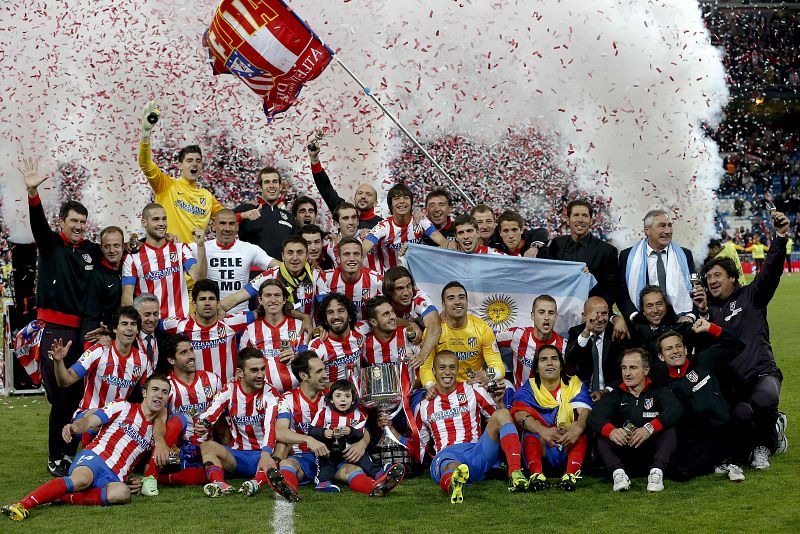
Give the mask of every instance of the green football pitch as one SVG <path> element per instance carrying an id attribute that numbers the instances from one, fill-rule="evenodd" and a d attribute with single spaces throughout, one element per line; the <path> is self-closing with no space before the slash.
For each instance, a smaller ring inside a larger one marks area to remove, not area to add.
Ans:
<path id="1" fill-rule="evenodd" d="M 800 299 L 800 275 L 785 276 L 769 310 L 773 344 L 784 378 L 780 408 L 788 414 L 789 453 L 771 459 L 772 469 L 761 472 L 746 468 L 747 481 L 736 485 L 719 476 L 710 475 L 687 483 L 666 482 L 666 490 L 658 495 L 645 493 L 645 479 L 636 479 L 630 492 L 615 495 L 608 480 L 588 476 L 580 480 L 577 492 L 568 495 L 554 488 L 538 494 L 508 494 L 504 481 L 494 480 L 467 487 L 463 505 L 454 505 L 426 475 L 407 480 L 385 499 L 373 499 L 345 490 L 340 494 L 318 494 L 307 488 L 301 489 L 302 501 L 293 505 L 277 502 L 269 490 L 251 498 L 235 495 L 214 499 L 205 498 L 200 487 L 173 488 L 162 486 L 159 498 L 134 497 L 130 505 L 113 507 L 45 506 L 34 510 L 24 523 L 14 523 L 0 516 L 0 532 L 163 532 L 249 532 L 270 531 L 307 533 L 370 532 L 386 533 L 437 532 L 619 532 L 800 532 L 800 365 L 797 348 Z M 45 469 L 48 403 L 41 396 L 0 400 L 0 503 L 12 503 L 51 478 Z"/>

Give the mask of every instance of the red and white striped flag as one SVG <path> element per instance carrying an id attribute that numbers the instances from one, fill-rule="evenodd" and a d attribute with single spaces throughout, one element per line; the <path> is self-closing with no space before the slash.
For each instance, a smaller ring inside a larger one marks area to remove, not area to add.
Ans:
<path id="1" fill-rule="evenodd" d="M 27 325 L 17 333 L 14 342 L 14 354 L 31 378 L 32 382 L 37 386 L 41 383 L 40 364 L 40 341 L 44 330 L 45 322 L 37 319 Z"/>
<path id="2" fill-rule="evenodd" d="M 263 99 L 263 107 L 268 119 L 286 110 L 292 105 L 304 83 L 314 79 L 321 74 L 331 60 L 333 53 L 282 0 L 222 0 L 213 16 L 210 27 L 204 38 L 204 45 L 208 49 L 211 63 L 215 74 L 231 73 L 235 75 Z"/>

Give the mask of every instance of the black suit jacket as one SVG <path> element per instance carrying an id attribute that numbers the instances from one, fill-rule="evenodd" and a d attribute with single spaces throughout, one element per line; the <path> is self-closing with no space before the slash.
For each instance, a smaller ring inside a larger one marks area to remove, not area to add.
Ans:
<path id="1" fill-rule="evenodd" d="M 620 252 L 619 257 L 618 268 L 619 290 L 617 294 L 616 302 L 619 309 L 626 321 L 630 322 L 630 318 L 633 313 L 638 311 L 638 302 L 634 303 L 630 298 L 627 280 L 625 275 L 628 256 L 632 248 L 630 247 Z M 692 255 L 691 250 L 681 247 L 687 259 L 688 268 L 690 273 L 696 272 Z"/>
<path id="2" fill-rule="evenodd" d="M 576 244 L 569 235 L 554 237 L 549 246 L 549 259 L 558 260 L 584 262 L 597 281 L 596 285 L 590 291 L 589 296 L 600 296 L 606 300 L 611 311 L 619 287 L 618 274 L 618 250 L 612 245 L 589 234 Z"/>
<path id="3" fill-rule="evenodd" d="M 578 344 L 578 337 L 585 328 L 585 323 L 573 327 L 569 329 L 565 358 L 568 371 L 574 374 L 590 388 L 594 365 L 591 346 L 588 342 L 584 348 Z M 601 356 L 604 384 L 608 386 L 613 386 L 621 380 L 621 374 L 619 362 L 619 357 L 627 345 L 612 340 L 613 326 L 610 322 L 603 333 L 603 352 Z"/>

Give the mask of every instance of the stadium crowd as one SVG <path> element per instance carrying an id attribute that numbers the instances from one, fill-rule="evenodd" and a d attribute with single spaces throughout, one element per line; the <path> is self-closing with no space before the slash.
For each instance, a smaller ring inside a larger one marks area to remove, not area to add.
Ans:
<path id="1" fill-rule="evenodd" d="M 310 137 L 308 166 L 319 195 L 334 215 L 331 227 L 320 228 L 317 204 L 303 193 L 287 203 L 281 171 L 267 166 L 252 176 L 244 197 L 217 196 L 205 188 L 203 149 L 192 144 L 179 150 L 177 179 L 164 173 L 151 157 L 152 102 L 142 112 L 139 165 L 155 196 L 142 212 L 143 239 L 131 239 L 116 225 L 101 229 L 96 242 L 86 237 L 88 209 L 70 198 L 59 208 L 58 231 L 51 230 L 37 189 L 48 177 L 39 175 L 37 161 L 24 159 L 21 178 L 27 188 L 31 227 L 39 253 L 36 297 L 38 317 L 22 342 L 38 346 L 40 372 L 50 405 L 47 470 L 55 477 L 2 511 L 13 520 L 25 520 L 32 508 L 51 502 L 100 505 L 129 503 L 132 492 L 156 498 L 160 485 L 198 485 L 212 499 L 237 491 L 225 477 L 245 478 L 238 491 L 250 497 L 268 488 L 291 501 L 299 500 L 301 483 L 321 492 L 339 492 L 342 485 L 371 497 L 384 497 L 419 465 L 429 466 L 430 475 L 455 504 L 463 501 L 467 482 L 479 482 L 502 467 L 510 492 L 540 491 L 552 484 L 565 491 L 576 491 L 583 465 L 605 466 L 614 491 L 630 490 L 632 477 L 645 476 L 647 492 L 663 491 L 665 479 L 683 480 L 712 473 L 736 483 L 745 479 L 745 468 L 769 469 L 771 455 L 786 452 L 786 416 L 778 411 L 782 377 L 770 345 L 766 310 L 784 271 L 790 219 L 774 210 L 765 230 L 774 233 L 757 276 L 745 286 L 735 250 L 715 245 L 703 259 L 672 241 L 672 218 L 662 209 L 643 214 L 642 238 L 621 252 L 594 233 L 598 202 L 577 197 L 565 206 L 558 236 L 494 198 L 458 214 L 447 189 L 428 190 L 419 212 L 420 193 L 399 182 L 390 188 L 385 199 L 391 215 L 384 219 L 374 213 L 380 196 L 370 184 L 360 184 L 351 199 L 341 198 L 324 169 L 322 148 Z M 442 310 L 415 284 L 414 275 L 404 264 L 410 242 L 493 258 L 499 255 L 581 262 L 597 281 L 584 302 L 582 319 L 564 337 L 554 330 L 559 311 L 556 299 L 544 293 L 533 301 L 529 325 L 495 332 L 482 317 L 468 313 L 470 293 L 457 279 L 441 289 Z M 403 407 L 391 416 L 376 399 L 387 393 Z"/>

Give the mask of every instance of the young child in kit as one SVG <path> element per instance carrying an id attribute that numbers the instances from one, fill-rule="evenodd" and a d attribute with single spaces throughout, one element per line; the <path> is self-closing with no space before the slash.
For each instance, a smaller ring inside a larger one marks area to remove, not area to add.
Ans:
<path id="1" fill-rule="evenodd" d="M 327 457 L 318 457 L 319 466 L 315 490 L 327 492 L 339 492 L 340 488 L 333 483 L 333 478 L 342 463 L 347 463 L 343 456 L 344 451 L 351 445 L 363 439 L 366 422 L 366 415 L 358 409 L 358 398 L 355 385 L 348 380 L 339 380 L 332 384 L 326 397 L 326 407 L 317 413 L 309 430 L 311 437 L 325 444 L 331 452 Z M 370 459 L 366 453 L 354 464 L 359 466 L 368 477 L 379 479 L 384 470 Z"/>

